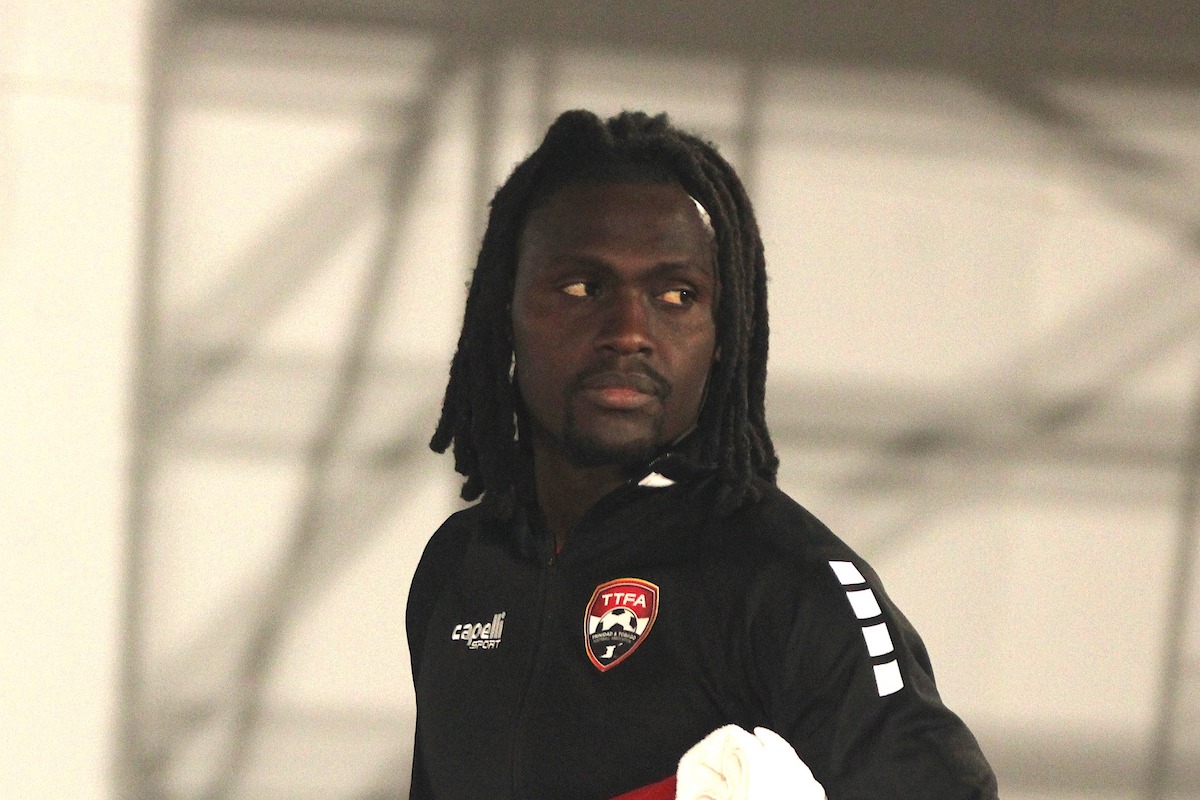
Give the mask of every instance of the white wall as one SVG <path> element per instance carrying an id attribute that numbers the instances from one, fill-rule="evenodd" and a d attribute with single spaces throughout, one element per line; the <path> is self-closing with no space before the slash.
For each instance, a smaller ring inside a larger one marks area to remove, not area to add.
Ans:
<path id="1" fill-rule="evenodd" d="M 100 0 L 93 2 L 6 0 L 0 6 L 0 360 L 4 375 L 0 388 L 0 706 L 0 797 L 99 799 L 111 796 L 126 487 L 127 439 L 136 292 L 142 120 L 142 37 L 146 12 L 142 0 Z"/>

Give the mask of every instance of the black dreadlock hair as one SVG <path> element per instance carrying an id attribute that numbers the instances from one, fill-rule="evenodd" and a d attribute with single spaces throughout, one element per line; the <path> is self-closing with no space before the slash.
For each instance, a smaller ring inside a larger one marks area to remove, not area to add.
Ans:
<path id="1" fill-rule="evenodd" d="M 677 183 L 709 212 L 715 237 L 719 297 L 715 311 L 719 358 L 714 364 L 696 429 L 681 447 L 693 461 L 714 466 L 722 479 L 721 510 L 727 511 L 758 495 L 752 483 L 757 475 L 774 483 L 778 462 L 765 420 L 765 387 L 768 335 L 765 262 L 762 243 L 750 201 L 737 175 L 712 144 L 672 126 L 667 116 L 628 111 L 604 121 L 589 111 L 566 111 L 552 124 L 540 146 L 516 168 L 492 198 L 489 218 L 467 297 L 463 327 L 451 366 L 441 417 L 429 446 L 442 453 L 453 443 L 456 470 L 466 477 L 461 496 L 468 501 L 479 498 L 497 517 L 510 517 L 517 501 L 517 483 L 525 458 L 518 434 L 521 405 L 513 377 L 511 310 L 520 237 L 528 214 L 566 185 L 585 180 L 624 182 L 636 179 Z"/>

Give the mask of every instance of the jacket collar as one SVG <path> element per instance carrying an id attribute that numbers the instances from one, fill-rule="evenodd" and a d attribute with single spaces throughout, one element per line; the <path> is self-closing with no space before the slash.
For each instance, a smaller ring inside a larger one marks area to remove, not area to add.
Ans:
<path id="1" fill-rule="evenodd" d="M 647 511 L 658 505 L 644 506 L 644 502 L 673 487 L 688 487 L 716 474 L 715 467 L 696 464 L 686 455 L 677 451 L 672 451 L 660 455 L 635 470 L 631 470 L 625 483 L 600 499 L 585 516 L 594 519 L 618 517 L 633 511 L 632 506 L 640 506 Z M 542 527 L 539 514 L 534 506 L 535 500 L 531 493 L 517 506 L 510 523 L 512 542 L 523 557 L 544 563 L 555 560 L 554 546 L 548 534 Z M 688 504 L 694 511 L 699 511 L 699 506 Z"/>

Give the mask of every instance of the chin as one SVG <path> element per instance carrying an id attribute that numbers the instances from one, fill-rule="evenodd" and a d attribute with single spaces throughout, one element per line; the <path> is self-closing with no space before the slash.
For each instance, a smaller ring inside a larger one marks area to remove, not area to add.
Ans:
<path id="1" fill-rule="evenodd" d="M 606 442 L 586 437 L 582 437 L 569 433 L 563 438 L 564 450 L 569 460 L 574 466 L 582 468 L 593 467 L 608 467 L 631 468 L 645 463 L 657 454 L 661 446 L 654 439 L 646 439 L 622 442 Z"/>

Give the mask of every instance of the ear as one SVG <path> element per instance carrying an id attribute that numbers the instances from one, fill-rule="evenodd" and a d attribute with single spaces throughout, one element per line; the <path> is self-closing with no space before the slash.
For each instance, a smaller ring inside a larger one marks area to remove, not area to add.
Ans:
<path id="1" fill-rule="evenodd" d="M 721 359 L 721 350 L 719 345 L 714 348 L 714 351 L 712 359 L 713 363 L 719 362 Z"/>

